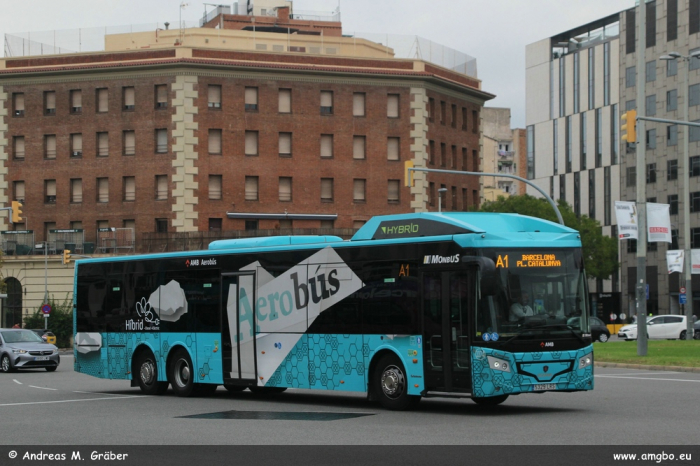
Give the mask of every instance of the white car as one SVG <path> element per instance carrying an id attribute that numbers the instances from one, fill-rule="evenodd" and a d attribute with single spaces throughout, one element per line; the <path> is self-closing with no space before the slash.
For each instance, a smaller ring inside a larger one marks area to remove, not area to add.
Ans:
<path id="1" fill-rule="evenodd" d="M 679 339 L 684 340 L 686 337 L 686 316 L 676 315 L 661 315 L 653 317 L 647 319 L 647 334 L 649 339 Z M 637 324 L 632 324 L 621 327 L 618 333 L 618 337 L 629 341 L 637 339 Z"/>

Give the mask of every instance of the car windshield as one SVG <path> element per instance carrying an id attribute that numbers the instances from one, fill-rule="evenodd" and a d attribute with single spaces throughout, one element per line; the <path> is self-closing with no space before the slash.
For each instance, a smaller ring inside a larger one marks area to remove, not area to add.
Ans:
<path id="1" fill-rule="evenodd" d="M 13 330 L 11 331 L 3 331 L 2 334 L 3 339 L 7 344 L 16 343 L 20 343 L 29 342 L 40 343 L 44 341 L 34 332 L 30 330 Z"/>
<path id="2" fill-rule="evenodd" d="M 496 339 L 527 333 L 556 332 L 573 337 L 571 329 L 581 333 L 590 333 L 586 280 L 580 250 L 567 249 L 541 251 L 521 250 L 504 251 L 500 250 L 487 251 L 496 265 L 496 294 L 492 296 L 485 296 L 480 299 L 477 308 L 476 340 L 489 341 L 496 333 Z"/>

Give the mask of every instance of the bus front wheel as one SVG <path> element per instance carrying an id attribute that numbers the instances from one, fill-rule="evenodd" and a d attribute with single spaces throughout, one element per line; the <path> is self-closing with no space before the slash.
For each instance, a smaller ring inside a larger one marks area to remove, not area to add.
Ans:
<path id="1" fill-rule="evenodd" d="M 494 406 L 498 405 L 502 403 L 507 399 L 509 395 L 499 395 L 501 396 L 485 397 L 472 397 L 472 400 L 477 404 L 483 406 Z"/>
<path id="2" fill-rule="evenodd" d="M 168 382 L 160 382 L 157 380 L 158 374 L 157 364 L 155 358 L 150 350 L 144 350 L 139 355 L 136 360 L 134 373 L 137 378 L 138 384 L 142 392 L 147 395 L 163 395 L 167 390 L 168 386 Z"/>
<path id="3" fill-rule="evenodd" d="M 408 383 L 405 368 L 397 356 L 393 354 L 387 354 L 380 359 L 375 369 L 373 377 L 373 389 L 381 404 L 385 409 L 394 410 L 406 410 L 414 408 L 420 400 L 420 396 L 408 395 Z"/>
<path id="4" fill-rule="evenodd" d="M 177 396 L 186 397 L 193 396 L 195 387 L 194 379 L 195 375 L 190 356 L 186 350 L 181 348 L 176 350 L 169 364 L 168 377 L 173 390 Z"/>

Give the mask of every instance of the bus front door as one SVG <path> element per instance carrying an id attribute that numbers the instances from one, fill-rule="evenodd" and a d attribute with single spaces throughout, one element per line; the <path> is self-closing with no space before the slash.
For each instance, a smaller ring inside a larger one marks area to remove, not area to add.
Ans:
<path id="1" fill-rule="evenodd" d="M 257 378 L 257 370 L 255 354 L 255 337 L 256 321 L 254 309 L 255 301 L 254 274 L 246 273 L 222 274 L 222 357 L 224 381 L 226 384 L 255 385 Z"/>
<path id="2" fill-rule="evenodd" d="M 432 271 L 423 273 L 422 283 L 423 287 L 423 349 L 426 391 L 471 393 L 471 371 L 469 318 L 475 302 L 474 293 L 473 273 L 465 271 L 447 271 L 437 272 Z"/>

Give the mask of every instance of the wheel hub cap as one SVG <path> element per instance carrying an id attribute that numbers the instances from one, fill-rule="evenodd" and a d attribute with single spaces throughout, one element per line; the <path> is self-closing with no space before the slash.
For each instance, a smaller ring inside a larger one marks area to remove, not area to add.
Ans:
<path id="1" fill-rule="evenodd" d="M 404 382 L 403 374 L 397 367 L 388 367 L 383 373 L 381 379 L 381 386 L 385 395 L 389 397 L 395 397 L 401 394 L 403 390 Z"/>
<path id="2" fill-rule="evenodd" d="M 155 375 L 155 369 L 152 361 L 146 361 L 141 365 L 140 375 L 143 382 L 148 385 L 154 381 Z"/>

